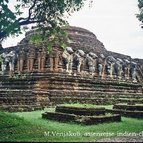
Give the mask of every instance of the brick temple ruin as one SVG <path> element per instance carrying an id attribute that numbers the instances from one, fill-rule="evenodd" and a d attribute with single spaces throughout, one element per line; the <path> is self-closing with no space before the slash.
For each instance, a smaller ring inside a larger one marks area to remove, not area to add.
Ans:
<path id="1" fill-rule="evenodd" d="M 73 27 L 65 27 L 65 30 L 68 34 L 68 39 L 66 42 L 67 47 L 65 49 L 59 45 L 53 45 L 53 49 L 52 52 L 48 53 L 46 47 L 33 45 L 29 43 L 29 38 L 32 34 L 32 31 L 26 33 L 25 37 L 17 46 L 6 48 L 1 51 L 1 55 L 0 96 L 0 107 L 12 111 L 29 111 L 44 108 L 42 107 L 63 103 L 88 103 L 105 105 L 106 104 L 124 103 L 137 104 L 143 104 L 143 59 L 133 59 L 129 56 L 113 52 L 106 50 L 104 46 L 93 33 L 83 28 Z"/>

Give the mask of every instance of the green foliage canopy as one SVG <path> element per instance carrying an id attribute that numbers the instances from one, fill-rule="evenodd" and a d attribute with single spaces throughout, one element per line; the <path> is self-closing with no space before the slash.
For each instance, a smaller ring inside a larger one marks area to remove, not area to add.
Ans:
<path id="1" fill-rule="evenodd" d="M 73 12 L 78 11 L 83 7 L 84 3 L 85 0 L 15 0 L 14 10 L 10 9 L 9 5 L 13 3 L 14 4 L 13 0 L 0 0 L 0 41 L 1 41 L 5 38 L 11 35 L 19 34 L 22 30 L 27 28 L 26 26 L 30 24 L 35 24 L 42 33 L 43 37 L 40 38 L 42 38 L 53 35 L 54 33 L 61 32 L 61 27 L 67 25 L 68 23 L 66 19 L 69 15 L 70 16 Z M 23 17 L 23 12 L 27 13 L 27 17 Z"/>

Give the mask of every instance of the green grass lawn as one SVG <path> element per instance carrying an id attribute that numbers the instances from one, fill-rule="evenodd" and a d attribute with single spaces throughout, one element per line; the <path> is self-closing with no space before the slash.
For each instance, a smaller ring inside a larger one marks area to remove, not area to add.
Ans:
<path id="1" fill-rule="evenodd" d="M 126 118 L 122 117 L 122 122 L 107 123 L 95 125 L 91 125 L 89 126 L 72 123 L 60 123 L 60 122 L 43 119 L 41 118 L 41 114 L 46 111 L 53 111 L 53 108 L 48 108 L 42 111 L 24 112 L 11 113 L 1 112 L 0 113 L 0 141 L 32 141 L 39 142 L 37 141 L 54 142 L 72 142 L 95 141 L 99 139 L 108 137 L 115 136 L 119 133 L 123 133 L 127 132 L 134 133 L 132 132 L 138 133 L 143 131 L 143 121 L 142 119 L 138 119 Z"/>

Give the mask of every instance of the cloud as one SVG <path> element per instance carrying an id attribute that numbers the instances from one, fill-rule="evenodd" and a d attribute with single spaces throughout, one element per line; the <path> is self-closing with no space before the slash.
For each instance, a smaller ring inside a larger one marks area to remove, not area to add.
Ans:
<path id="1" fill-rule="evenodd" d="M 91 9 L 86 7 L 86 8 L 79 12 L 74 14 L 69 20 L 70 25 L 77 25 L 88 29 L 94 33 L 101 42 L 105 45 L 106 49 L 112 51 L 129 55 L 133 57 L 134 58 L 138 57 L 139 58 L 143 58 L 143 31 L 140 27 L 140 23 L 137 19 L 135 15 L 137 12 L 138 14 L 137 0 L 108 0 L 96 0 L 93 5 Z"/>

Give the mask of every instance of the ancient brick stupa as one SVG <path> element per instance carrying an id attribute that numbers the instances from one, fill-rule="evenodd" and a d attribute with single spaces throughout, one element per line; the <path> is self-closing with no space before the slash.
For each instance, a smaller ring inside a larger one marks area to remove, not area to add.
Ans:
<path id="1" fill-rule="evenodd" d="M 67 47 L 63 48 L 59 45 L 53 46 L 53 49 L 51 53 L 47 52 L 45 47 L 41 46 L 41 47 L 29 44 L 29 38 L 32 32 L 26 33 L 26 37 L 17 46 L 4 49 L 1 55 L 2 60 L 1 63 L 1 91 L 0 95 L 1 99 L 0 105 L 4 108 L 12 111 L 19 110 L 32 110 L 46 106 L 59 103 L 70 102 L 75 102 L 101 104 L 120 102 L 121 98 L 117 99 L 116 95 L 120 93 L 121 96 L 127 94 L 126 98 L 129 98 L 128 94 L 132 95 L 133 97 L 136 92 L 140 96 L 143 101 L 142 94 L 143 68 L 143 59 L 133 59 L 129 56 L 113 52 L 106 50 L 102 42 L 100 42 L 94 34 L 86 29 L 75 27 L 69 27 L 65 28 L 68 34 L 68 41 L 66 41 Z M 130 102 L 123 100 L 125 99 L 121 99 L 125 102 Z M 138 102 L 135 98 L 134 102 Z"/>

